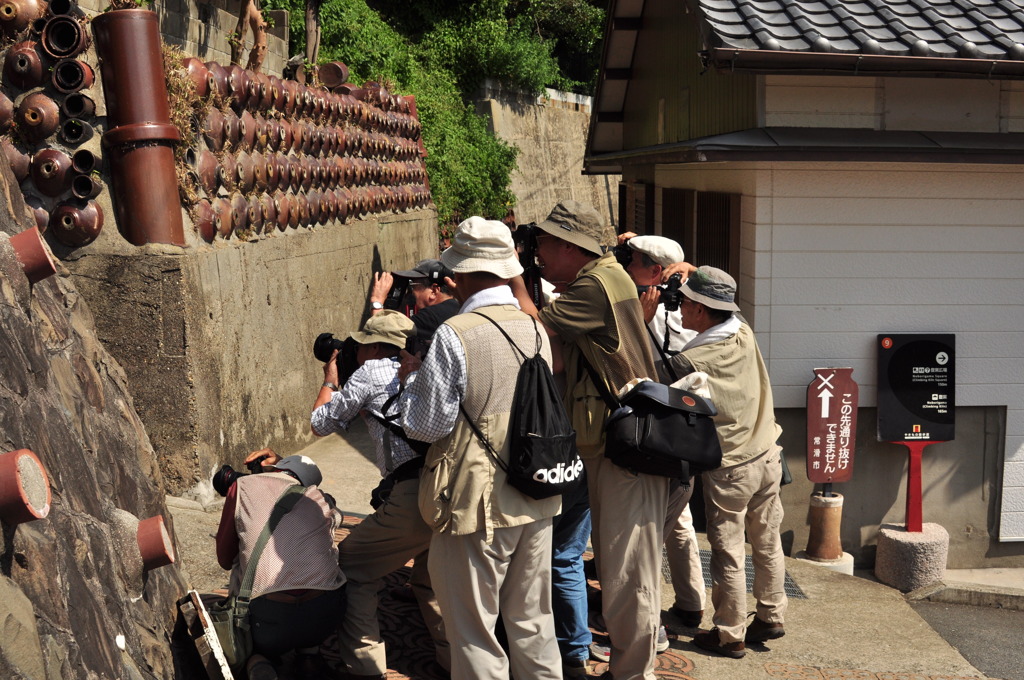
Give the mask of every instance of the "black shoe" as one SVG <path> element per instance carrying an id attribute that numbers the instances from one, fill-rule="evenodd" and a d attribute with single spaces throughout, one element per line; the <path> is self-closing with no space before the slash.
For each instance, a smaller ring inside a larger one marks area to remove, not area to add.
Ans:
<path id="1" fill-rule="evenodd" d="M 684 610 L 674 605 L 669 609 L 669 613 L 676 617 L 683 626 L 689 628 L 699 628 L 703 618 L 703 610 L 689 611 L 691 610 Z"/>
<path id="2" fill-rule="evenodd" d="M 565 680 L 588 677 L 588 668 L 585 660 L 581 659 L 572 659 L 562 658 L 562 673 Z"/>

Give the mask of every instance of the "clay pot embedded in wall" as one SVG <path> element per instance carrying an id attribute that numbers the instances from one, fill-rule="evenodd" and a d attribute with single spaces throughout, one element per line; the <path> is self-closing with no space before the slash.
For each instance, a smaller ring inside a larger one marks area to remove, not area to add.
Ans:
<path id="1" fill-rule="evenodd" d="M 300 225 L 303 221 L 304 202 L 302 198 L 296 194 L 287 194 L 286 196 L 289 202 L 289 226 L 295 228 Z"/>
<path id="2" fill-rule="evenodd" d="M 267 190 L 268 186 L 267 175 L 267 162 L 264 156 L 260 154 L 253 155 L 253 180 L 255 189 L 259 192 L 263 192 Z"/>
<path id="3" fill-rule="evenodd" d="M 264 151 L 269 147 L 270 123 L 263 115 L 258 114 L 255 119 L 256 123 L 256 134 L 254 144 L 256 149 L 260 151 Z"/>
<path id="4" fill-rule="evenodd" d="M 305 199 L 307 206 L 307 214 L 308 216 L 307 223 L 310 227 L 314 225 L 319 221 L 320 211 L 320 194 L 316 189 L 311 189 L 305 193 Z"/>
<path id="5" fill-rule="evenodd" d="M 12 38 L 27 28 L 34 21 L 42 16 L 46 8 L 46 3 L 39 0 L 3 0 L 0 4 L 0 31 L 4 37 Z"/>
<path id="6" fill-rule="evenodd" d="M 76 146 L 84 143 L 90 140 L 94 134 L 94 129 L 90 124 L 76 118 L 71 118 L 64 121 L 60 127 L 59 136 L 68 146 Z"/>
<path id="7" fill-rule="evenodd" d="M 272 232 L 274 227 L 276 226 L 277 214 L 276 206 L 272 198 L 269 195 L 263 194 L 256 197 L 258 200 L 262 215 L 262 224 L 264 233 Z"/>
<path id="8" fill-rule="evenodd" d="M 95 198 L 103 190 L 103 183 L 96 177 L 92 175 L 76 175 L 71 182 L 71 193 L 77 198 L 84 200 Z"/>
<path id="9" fill-rule="evenodd" d="M 241 149 L 251 151 L 255 146 L 258 125 L 256 120 L 248 110 L 244 110 L 239 116 L 238 124 L 240 131 L 240 139 L 239 144 Z"/>
<path id="10" fill-rule="evenodd" d="M 9 528 L 25 522 L 46 518 L 50 510 L 52 497 L 47 473 L 36 455 L 28 449 L 20 449 L 0 454 L 0 517 Z M 39 240 L 38 234 L 29 234 L 24 237 L 27 242 L 32 239 Z M 12 246 L 16 237 L 12 237 Z"/>
<path id="11" fill-rule="evenodd" d="M 46 148 L 35 154 L 32 160 L 31 175 L 37 190 L 44 195 L 54 197 L 63 193 L 69 188 L 71 179 L 71 159 L 63 152 L 54 148 Z"/>
<path id="12" fill-rule="evenodd" d="M 10 130 L 13 124 L 14 118 L 14 109 L 13 102 L 5 95 L 0 92 L 0 134 L 4 134 Z"/>
<path id="13" fill-rule="evenodd" d="M 303 171 L 302 164 L 298 157 L 294 156 L 289 156 L 288 159 L 289 164 L 290 184 L 292 191 L 297 193 L 301 187 L 303 180 Z"/>
<path id="14" fill-rule="evenodd" d="M 279 111 L 283 111 L 285 105 L 287 88 L 286 88 L 283 81 L 277 77 L 272 75 L 269 77 L 272 90 L 274 96 L 273 107 Z"/>
<path id="15" fill-rule="evenodd" d="M 26 203 L 32 212 L 38 229 L 40 233 L 44 233 L 47 229 L 49 224 L 49 213 L 43 201 L 37 196 L 26 194 L 24 197 Z"/>
<path id="16" fill-rule="evenodd" d="M 48 249 L 41 238 L 41 234 L 45 231 L 48 220 L 48 214 L 42 207 L 38 197 L 26 197 L 26 201 L 32 207 L 36 221 L 36 226 L 11 236 L 10 242 L 15 251 L 18 260 L 30 284 L 34 284 L 47 278 L 56 273 L 56 266 L 51 257 Z M 43 222 L 43 227 L 39 224 L 41 216 L 46 218 Z"/>
<path id="17" fill-rule="evenodd" d="M 274 118 L 270 118 L 266 124 L 266 150 L 272 151 L 276 151 L 280 149 L 281 139 L 281 122 Z"/>
<path id="18" fill-rule="evenodd" d="M 287 154 L 291 149 L 293 142 L 293 124 L 284 118 L 278 122 L 278 132 L 279 138 L 278 145 L 275 149 Z"/>
<path id="19" fill-rule="evenodd" d="M 266 190 L 268 193 L 272 193 L 278 188 L 280 179 L 278 162 L 275 154 L 267 154 L 264 159 Z"/>
<path id="20" fill-rule="evenodd" d="M 102 169 L 102 161 L 100 156 L 89 150 L 85 149 L 80 149 L 71 156 L 71 166 L 73 171 L 83 174 L 88 174 Z"/>
<path id="21" fill-rule="evenodd" d="M 215 151 L 220 151 L 223 149 L 225 140 L 224 123 L 224 117 L 220 110 L 215 108 L 210 108 L 207 112 L 202 124 L 202 134 L 209 148 Z"/>
<path id="22" fill-rule="evenodd" d="M 208 150 L 204 150 L 199 153 L 196 167 L 200 185 L 208 197 L 212 198 L 216 196 L 219 177 L 219 163 L 217 158 L 214 153 Z"/>
<path id="23" fill-rule="evenodd" d="M 199 59 L 195 57 L 189 57 L 183 60 L 183 66 L 189 78 L 195 86 L 197 95 L 201 98 L 206 97 L 210 91 L 210 85 L 209 81 L 210 75 L 209 71 L 203 62 Z"/>
<path id="24" fill-rule="evenodd" d="M 290 165 L 287 156 L 281 153 L 274 154 L 274 162 L 276 167 L 277 177 L 277 185 L 280 189 L 285 190 L 290 186 Z"/>
<path id="25" fill-rule="evenodd" d="M 237 187 L 237 161 L 235 157 L 229 153 L 225 153 L 220 160 L 220 165 L 218 173 L 218 178 L 221 185 L 225 187 L 228 191 L 234 191 Z"/>
<path id="26" fill-rule="evenodd" d="M 250 77 L 250 73 L 237 64 L 233 64 L 227 67 L 228 75 L 227 85 L 228 89 L 228 95 L 234 99 L 232 106 L 235 110 L 239 111 L 246 106 L 250 96 L 249 89 Z"/>
<path id="27" fill-rule="evenodd" d="M 51 0 L 47 7 L 47 11 L 50 16 L 66 15 L 76 17 L 84 16 L 76 0 Z"/>
<path id="28" fill-rule="evenodd" d="M 147 571 L 175 563 L 174 545 L 164 524 L 163 516 L 155 516 L 139 522 L 136 537 L 138 547 L 143 563 L 143 570 Z"/>
<path id="29" fill-rule="evenodd" d="M 196 205 L 195 210 L 196 219 L 195 217 L 194 227 L 196 231 L 203 240 L 208 243 L 212 243 L 217 233 L 216 216 L 213 206 L 209 200 L 205 199 L 201 199 Z"/>
<path id="30" fill-rule="evenodd" d="M 312 187 L 313 175 L 311 161 L 310 157 L 304 157 L 300 162 L 300 187 L 304 190 L 308 190 Z"/>
<path id="31" fill-rule="evenodd" d="M 239 190 L 244 193 L 250 192 L 254 186 L 254 169 L 255 163 L 253 157 L 244 152 L 240 152 L 236 158 L 237 186 Z"/>
<path id="32" fill-rule="evenodd" d="M 39 86 L 44 82 L 47 72 L 37 43 L 32 41 L 25 41 L 14 45 L 8 49 L 4 62 L 3 73 L 6 82 L 20 89 L 26 90 Z"/>
<path id="33" fill-rule="evenodd" d="M 92 87 L 94 80 L 94 73 L 92 67 L 85 62 L 77 59 L 64 59 L 56 63 L 52 69 L 51 80 L 55 89 L 62 93 L 67 94 Z"/>
<path id="34" fill-rule="evenodd" d="M 227 198 L 222 197 L 213 200 L 212 203 L 214 209 L 215 223 L 217 234 L 226 239 L 230 237 L 231 232 L 233 228 L 232 211 L 232 202 Z"/>
<path id="35" fill-rule="evenodd" d="M 248 211 L 248 201 L 240 194 L 236 193 L 231 196 L 231 220 L 232 230 L 236 232 L 245 228 L 247 223 Z"/>
<path id="36" fill-rule="evenodd" d="M 228 82 L 229 74 L 227 70 L 219 64 L 209 60 L 205 65 L 209 73 L 208 88 L 211 94 L 219 96 L 223 98 L 228 96 Z"/>
<path id="37" fill-rule="evenodd" d="M 276 215 L 276 223 L 279 230 L 284 231 L 289 225 L 291 202 L 288 200 L 287 195 L 280 191 L 275 191 L 272 197 L 272 200 Z"/>
<path id="38" fill-rule="evenodd" d="M 50 217 L 50 231 L 58 241 L 70 247 L 81 247 L 89 244 L 98 236 L 102 229 L 104 221 L 103 211 L 95 201 L 89 201 L 83 204 L 76 200 L 62 203 L 53 210 Z"/>
<path id="39" fill-rule="evenodd" d="M 60 59 L 72 57 L 84 51 L 89 46 L 89 34 L 78 20 L 68 15 L 59 15 L 51 18 L 47 21 L 42 31 L 41 44 L 44 51 L 55 59 Z"/>
<path id="40" fill-rule="evenodd" d="M 258 233 L 262 230 L 263 224 L 263 212 L 259 197 L 254 195 L 249 198 L 247 204 L 247 222 L 250 228 Z"/>
<path id="41" fill-rule="evenodd" d="M 94 115 L 95 111 L 95 103 L 92 98 L 79 92 L 68 95 L 61 104 L 61 109 L 65 116 L 69 118 L 74 118 L 83 119 Z"/>
<path id="42" fill-rule="evenodd" d="M 321 64 L 318 69 L 318 73 L 320 80 L 326 88 L 333 89 L 339 87 L 347 82 L 349 74 L 349 69 L 345 63 L 338 61 Z"/>
<path id="43" fill-rule="evenodd" d="M 281 97 L 284 105 L 276 107 L 280 110 L 287 116 L 291 116 L 295 110 L 295 101 L 298 84 L 292 80 L 282 80 L 282 92 Z"/>
<path id="44" fill-rule="evenodd" d="M 0 142 L 13 174 L 19 184 L 24 181 L 29 174 L 31 167 L 31 157 L 23 153 L 16 148 L 7 137 L 2 137 Z"/>
<path id="45" fill-rule="evenodd" d="M 225 145 L 230 144 L 233 150 L 237 147 L 241 138 L 241 131 L 238 116 L 233 112 L 229 110 L 224 115 L 224 131 Z"/>

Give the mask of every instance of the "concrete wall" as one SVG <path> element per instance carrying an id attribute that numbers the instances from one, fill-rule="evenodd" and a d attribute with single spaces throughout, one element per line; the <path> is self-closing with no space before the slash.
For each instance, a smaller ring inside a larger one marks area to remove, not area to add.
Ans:
<path id="1" fill-rule="evenodd" d="M 479 95 L 477 110 L 490 117 L 493 131 L 498 137 L 519 148 L 518 166 L 512 177 L 512 190 L 517 198 L 515 213 L 518 223 L 538 222 L 543 220 L 557 203 L 563 200 L 572 199 L 592 205 L 612 223 L 618 223 L 618 175 L 582 176 L 583 160 L 591 111 L 591 98 L 548 90 L 545 96 L 535 97 L 500 89 L 490 82 Z"/>
<path id="2" fill-rule="evenodd" d="M 991 81 L 972 79 L 930 79 L 862 77 L 788 76 L 763 76 L 760 124 L 766 126 L 864 128 L 881 130 L 992 132 L 1019 132 L 1024 130 L 1024 83 L 1016 81 Z"/>
<path id="3" fill-rule="evenodd" d="M 1020 265 L 1024 251 L 1024 170 L 1011 166 L 986 166 L 903 164 L 722 163 L 705 166 L 659 166 L 655 173 L 656 186 L 742 194 L 740 287 L 742 311 L 753 324 L 772 377 L 777 408 L 802 409 L 814 366 L 853 366 L 862 409 L 874 407 L 876 391 L 874 337 L 879 332 L 951 332 L 957 335 L 957 442 L 930 447 L 924 462 L 927 469 L 932 449 L 955 447 L 964 460 L 987 461 L 993 455 L 999 460 L 993 495 L 966 498 L 954 483 L 936 486 L 936 506 L 978 503 L 995 514 L 987 531 L 1004 541 L 1024 540 L 1024 360 L 1024 313 L 1021 302 L 1024 291 Z M 1000 421 L 996 445 L 991 427 L 966 427 L 965 407 L 979 407 L 989 412 L 987 423 Z M 656 192 L 656 228 L 660 229 L 661 192 Z M 870 427 L 861 446 L 875 440 Z M 801 452 L 805 446 L 799 438 L 793 444 Z M 861 424 L 875 422 L 861 415 Z"/>
<path id="4" fill-rule="evenodd" d="M 68 262 L 80 291 L 95 312 L 98 336 L 125 368 L 135 402 L 163 468 L 169 492 L 180 494 L 209 479 L 209 473 L 225 461 L 238 466 L 244 453 L 267 445 L 286 455 L 310 443 L 309 412 L 322 381 L 322 368 L 310 351 L 317 333 L 330 332 L 343 338 L 363 322 L 372 270 L 399 269 L 437 253 L 436 216 L 433 211 L 421 211 L 280 234 L 250 242 L 221 242 L 184 249 L 148 245 L 127 254 L 86 249 L 78 259 Z"/>

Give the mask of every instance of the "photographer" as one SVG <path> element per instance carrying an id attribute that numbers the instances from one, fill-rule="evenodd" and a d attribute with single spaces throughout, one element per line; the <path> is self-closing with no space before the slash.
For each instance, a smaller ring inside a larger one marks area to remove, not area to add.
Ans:
<path id="1" fill-rule="evenodd" d="M 216 539 L 218 563 L 231 571 L 230 594 L 237 595 L 259 538 L 284 492 L 298 483 L 305 487 L 299 500 L 280 520 L 258 558 L 258 567 L 251 594 L 250 621 L 254 653 L 245 665 L 251 680 L 272 680 L 278 676 L 271 662 L 293 648 L 297 651 L 296 663 L 301 677 L 321 678 L 324 666 L 317 647 L 336 629 L 345 612 L 345 577 L 338 566 L 338 551 L 333 542 L 334 512 L 318 487 L 322 477 L 318 468 L 309 457 L 295 455 L 281 459 L 268 448 L 250 455 L 265 454 L 264 474 L 239 474 L 231 470 L 225 476 L 223 467 L 218 477 L 229 485 L 224 491 L 226 498 Z"/>
<path id="2" fill-rule="evenodd" d="M 665 271 L 671 264 L 684 261 L 684 251 L 678 243 L 665 237 L 653 235 L 638 236 L 630 231 L 618 236 L 620 250 L 624 246 L 629 249 L 630 260 L 624 268 L 637 285 L 641 304 L 651 336 L 652 350 L 660 377 L 665 381 L 668 376 L 663 365 L 662 353 L 669 358 L 679 352 L 696 333 L 683 327 L 680 309 L 680 291 L 681 278 L 667 281 L 667 285 L 661 285 Z"/>
<path id="3" fill-rule="evenodd" d="M 396 278 L 408 281 L 408 288 L 415 301 L 415 313 L 412 318 L 416 328 L 417 350 L 424 352 L 428 348 L 434 332 L 439 325 L 458 312 L 460 303 L 454 298 L 448 281 L 454 274 L 437 259 L 427 259 L 419 262 L 412 270 L 398 271 L 393 273 L 383 272 L 374 274 L 374 283 L 370 296 L 372 314 L 376 315 L 388 306 L 388 301 L 393 295 Z"/>
<path id="4" fill-rule="evenodd" d="M 450 663 L 444 629 L 426 570 L 426 552 L 433 534 L 419 513 L 417 498 L 423 456 L 415 451 L 407 440 L 384 424 L 386 404 L 399 390 L 397 356 L 415 330 L 410 318 L 394 310 L 384 310 L 367 320 L 362 330 L 349 336 L 356 344 L 356 369 L 340 389 L 338 385 L 337 349 L 324 366 L 324 380 L 310 416 L 313 434 L 323 436 L 345 429 L 356 416 L 362 414 L 375 444 L 376 462 L 383 479 L 375 512 L 358 524 L 340 544 L 340 561 L 348 578 L 348 613 L 339 633 L 342 660 L 348 668 L 348 678 L 383 678 L 387 671 L 385 647 L 380 634 L 377 617 L 378 593 L 383 577 L 416 558 L 410 581 L 429 631 L 434 639 L 438 663 L 447 669 Z"/>

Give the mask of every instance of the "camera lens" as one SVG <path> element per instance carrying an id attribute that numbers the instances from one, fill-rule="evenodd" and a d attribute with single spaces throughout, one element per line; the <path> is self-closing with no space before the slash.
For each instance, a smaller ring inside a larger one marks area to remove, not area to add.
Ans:
<path id="1" fill-rule="evenodd" d="M 212 479 L 212 484 L 217 493 L 222 496 L 226 496 L 231 486 L 239 477 L 244 475 L 236 471 L 229 465 L 225 464 L 215 473 Z"/>

